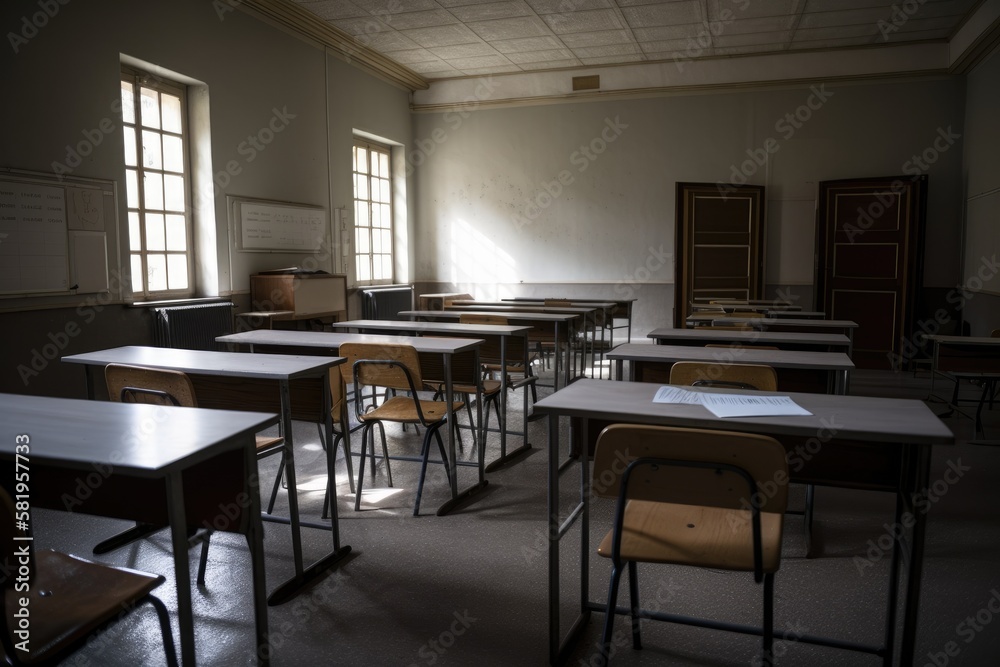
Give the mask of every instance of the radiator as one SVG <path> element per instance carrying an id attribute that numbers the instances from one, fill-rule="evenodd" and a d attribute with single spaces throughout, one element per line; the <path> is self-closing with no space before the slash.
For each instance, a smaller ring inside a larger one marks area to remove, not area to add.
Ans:
<path id="1" fill-rule="evenodd" d="M 233 312 L 234 304 L 230 302 L 162 307 L 153 308 L 154 341 L 157 346 L 201 350 L 220 350 L 224 347 L 214 341 L 217 336 L 233 333 Z"/>
<path id="2" fill-rule="evenodd" d="M 364 288 L 360 289 L 361 295 L 362 319 L 393 320 L 398 319 L 397 312 L 413 309 L 413 286 L 409 285 L 378 287 Z"/>

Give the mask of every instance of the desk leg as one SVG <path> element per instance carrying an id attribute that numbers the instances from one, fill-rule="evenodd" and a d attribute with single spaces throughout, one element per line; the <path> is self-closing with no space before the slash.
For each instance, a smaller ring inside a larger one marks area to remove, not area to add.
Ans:
<path id="1" fill-rule="evenodd" d="M 559 322 L 554 322 L 554 349 L 553 353 L 554 357 L 554 365 L 553 390 L 557 392 L 560 387 L 560 367 L 561 353 L 559 329 Z M 568 385 L 568 372 L 567 377 L 563 382 L 563 386 Z"/>
<path id="2" fill-rule="evenodd" d="M 619 358 L 615 362 L 616 370 L 615 374 L 615 378 L 618 382 L 623 380 L 623 373 L 624 359 Z"/>
<path id="3" fill-rule="evenodd" d="M 458 465 L 454 438 L 453 389 L 451 362 L 451 354 L 444 354 L 445 396 L 447 403 L 448 458 L 445 462 L 446 467 L 450 470 L 451 490 L 452 499 L 440 506 L 435 514 L 442 516 L 450 512 L 461 502 L 474 495 L 489 484 L 484 475 L 483 448 L 484 437 L 479 438 L 480 455 L 478 464 L 479 474 L 479 481 L 459 494 L 457 477 Z M 480 406 L 479 419 L 482 424 L 482 415 Z M 476 367 L 478 369 L 478 354 L 476 354 Z"/>
<path id="4" fill-rule="evenodd" d="M 248 525 L 246 537 L 251 557 L 252 579 L 258 665 L 266 667 L 270 664 L 271 647 L 268 642 L 267 596 L 265 570 L 265 557 L 263 545 L 263 533 L 259 492 L 259 482 L 255 449 L 251 444 L 245 448 L 245 467 L 247 475 L 247 486 L 249 494 Z"/>
<path id="5" fill-rule="evenodd" d="M 182 472 L 169 473 L 166 479 L 167 505 L 171 533 L 176 585 L 178 618 L 180 634 L 181 658 L 181 665 L 196 665 L 196 660 L 190 573 L 188 558 L 188 548 Z"/>
<path id="6" fill-rule="evenodd" d="M 501 468 L 515 458 L 530 450 L 530 445 L 527 441 L 527 393 L 529 389 L 528 384 L 523 388 L 524 394 L 524 417 L 522 427 L 523 444 L 508 454 L 506 447 L 507 425 L 507 393 L 506 382 L 507 374 L 506 370 L 507 366 L 507 336 L 500 336 L 501 352 L 500 365 L 502 370 L 501 375 L 501 389 L 502 395 L 500 405 L 500 424 L 501 454 L 499 458 L 485 467 L 485 472 L 493 472 Z M 527 358 L 524 362 L 525 373 L 527 373 Z M 527 349 L 527 341 L 525 341 L 525 349 Z"/>
<path id="7" fill-rule="evenodd" d="M 908 507 L 907 511 L 913 515 L 914 523 L 911 536 L 909 560 L 907 574 L 903 618 L 902 639 L 899 664 L 903 666 L 913 665 L 919 614 L 919 603 L 926 530 L 926 512 L 919 511 L 912 507 Z M 904 490 L 903 496 L 904 502 L 912 502 L 913 494 L 927 488 L 929 482 L 931 446 L 914 447 L 914 459 L 911 463 L 912 471 L 909 476 L 914 486 Z"/>
<path id="8" fill-rule="evenodd" d="M 283 604 L 296 596 L 350 553 L 351 546 L 339 547 L 338 516 L 335 491 L 335 485 L 331 489 L 330 503 L 331 509 L 331 528 L 333 533 L 334 547 L 333 551 L 306 569 L 303 565 L 303 560 L 300 523 L 294 462 L 290 392 L 288 381 L 283 379 L 280 383 L 283 434 L 285 442 L 285 467 L 289 508 L 289 521 L 291 532 L 295 573 L 293 577 L 280 585 L 268 598 L 268 604 L 272 606 Z M 329 383 L 325 380 L 324 391 L 324 404 L 330 406 Z M 331 456 L 336 456 L 327 447 L 328 476 L 331 469 Z M 331 483 L 335 480 L 331 477 Z"/>

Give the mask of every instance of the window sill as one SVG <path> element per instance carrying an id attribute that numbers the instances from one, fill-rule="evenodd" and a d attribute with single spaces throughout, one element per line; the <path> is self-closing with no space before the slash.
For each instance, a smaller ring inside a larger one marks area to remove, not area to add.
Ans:
<path id="1" fill-rule="evenodd" d="M 213 303 L 221 303 L 230 301 L 230 299 L 222 297 L 203 297 L 201 298 L 191 298 L 169 299 L 150 301 L 140 301 L 132 302 L 128 307 L 142 308 L 168 306 L 191 305 Z"/>

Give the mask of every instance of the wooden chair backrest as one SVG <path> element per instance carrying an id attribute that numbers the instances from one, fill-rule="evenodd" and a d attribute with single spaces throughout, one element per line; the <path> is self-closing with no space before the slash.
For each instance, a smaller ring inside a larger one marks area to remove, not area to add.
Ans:
<path id="1" fill-rule="evenodd" d="M 331 368 L 329 372 L 329 378 L 331 405 L 331 415 L 333 423 L 342 426 L 346 426 L 348 417 L 346 412 L 347 398 L 346 383 L 342 368 L 349 366 L 346 362 L 338 367 Z"/>
<path id="2" fill-rule="evenodd" d="M 501 315 L 462 313 L 458 321 L 463 324 L 476 324 L 507 325 L 508 321 L 506 317 Z"/>
<path id="3" fill-rule="evenodd" d="M 730 383 L 746 385 L 750 388 L 761 391 L 777 391 L 777 381 L 776 374 L 773 368 L 767 365 L 700 362 L 677 362 L 671 367 L 669 384 L 696 386 L 700 384 L 709 385 L 713 383 Z"/>
<path id="4" fill-rule="evenodd" d="M 615 424 L 605 428 L 598 437 L 593 464 L 592 489 L 595 495 L 615 499 L 619 494 L 622 477 L 629 463 L 640 458 L 654 458 L 678 461 L 733 465 L 744 470 L 756 481 L 759 491 L 753 495 L 745 482 L 737 473 L 717 468 L 697 468 L 666 465 L 636 467 L 630 477 L 627 496 L 631 499 L 749 510 L 751 503 L 764 512 L 783 513 L 787 507 L 788 477 L 785 448 L 773 438 L 761 435 L 727 431 L 627 424 Z"/>
<path id="5" fill-rule="evenodd" d="M 177 405 L 185 407 L 198 407 L 193 383 L 188 375 L 180 371 L 116 364 L 109 364 L 105 369 L 105 376 L 110 400 L 117 402 L 144 403 L 166 405 Z"/>
<path id="6" fill-rule="evenodd" d="M 451 354 L 450 368 L 453 384 L 476 385 L 481 371 L 476 362 L 476 351 L 471 350 Z M 441 354 L 419 356 L 419 364 L 421 375 L 425 382 L 435 384 L 444 382 L 444 367 Z M 488 336 L 484 338 L 493 339 L 499 356 L 499 338 Z M 441 336 L 424 336 L 428 338 L 448 338 L 449 336 L 443 335 Z M 467 336 L 471 338 L 479 336 Z"/>
<path id="7" fill-rule="evenodd" d="M 1000 329 L 995 329 L 991 331 L 990 337 L 996 338 L 1000 338 Z"/>
<path id="8" fill-rule="evenodd" d="M 371 363 L 359 365 L 357 369 L 357 379 L 363 385 L 385 387 L 410 392 L 411 386 L 406 374 L 399 366 L 405 367 L 415 388 L 421 388 L 423 384 L 419 357 L 414 347 L 409 345 L 391 345 L 368 343 L 345 343 L 339 347 L 339 355 L 349 360 L 341 366 L 345 382 L 349 379 L 353 384 L 355 377 L 355 362 L 362 360 L 393 362 L 398 365 Z"/>

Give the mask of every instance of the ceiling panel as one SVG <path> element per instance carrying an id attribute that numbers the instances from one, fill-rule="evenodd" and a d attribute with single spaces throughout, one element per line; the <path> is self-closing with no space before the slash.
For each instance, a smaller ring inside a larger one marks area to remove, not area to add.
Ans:
<path id="1" fill-rule="evenodd" d="M 892 0 L 290 0 L 322 22 L 349 33 L 363 43 L 430 80 L 482 73 L 582 67 L 588 65 L 704 58 L 814 49 L 830 50 L 949 39 L 976 6 L 979 0 L 930 0 L 907 3 Z"/>

